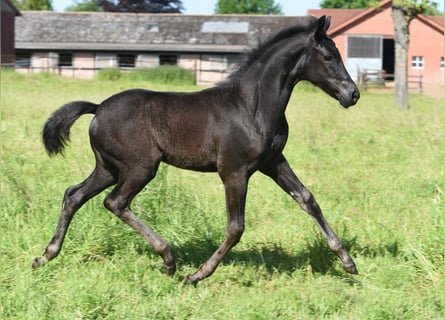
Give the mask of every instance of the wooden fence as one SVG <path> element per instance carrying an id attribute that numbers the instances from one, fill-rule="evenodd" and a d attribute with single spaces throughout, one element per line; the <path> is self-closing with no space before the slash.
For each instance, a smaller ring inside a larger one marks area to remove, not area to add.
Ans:
<path id="1" fill-rule="evenodd" d="M 364 90 L 368 90 L 369 86 L 378 87 L 391 87 L 391 85 L 394 81 L 394 74 L 387 73 L 383 70 L 367 70 L 365 69 L 361 71 L 360 70 L 358 79 L 359 84 Z M 408 75 L 408 85 L 409 89 L 416 89 L 419 93 L 423 92 L 423 75 Z"/>

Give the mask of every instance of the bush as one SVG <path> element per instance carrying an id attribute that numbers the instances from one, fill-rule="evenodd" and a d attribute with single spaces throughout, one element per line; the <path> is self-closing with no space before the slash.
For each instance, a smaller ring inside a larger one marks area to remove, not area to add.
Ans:
<path id="1" fill-rule="evenodd" d="M 108 81 L 113 80 L 117 80 L 122 77 L 120 76 L 122 75 L 120 69 L 116 68 L 103 68 L 105 69 L 100 69 L 98 73 L 98 79 L 100 80 L 104 80 Z"/>
<path id="2" fill-rule="evenodd" d="M 187 69 L 177 66 L 160 66 L 160 67 L 136 69 L 132 71 L 124 72 L 117 68 L 107 68 L 99 70 L 97 79 L 108 81 L 122 79 L 130 81 L 144 81 L 158 84 L 181 85 L 195 85 L 195 78 L 192 70 Z"/>
<path id="3" fill-rule="evenodd" d="M 124 75 L 128 80 L 135 81 L 144 81 L 161 84 L 184 85 L 195 85 L 195 78 L 192 70 L 187 69 L 176 66 L 160 66 L 160 67 L 137 69 Z"/>

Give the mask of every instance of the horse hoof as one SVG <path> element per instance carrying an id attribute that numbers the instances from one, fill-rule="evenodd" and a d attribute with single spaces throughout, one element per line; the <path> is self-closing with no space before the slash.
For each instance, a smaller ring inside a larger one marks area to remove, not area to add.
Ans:
<path id="1" fill-rule="evenodd" d="M 197 284 L 201 279 L 199 278 L 194 278 L 193 275 L 187 275 L 185 279 L 184 280 L 184 284 L 188 285 L 192 285 L 196 286 Z"/>
<path id="2" fill-rule="evenodd" d="M 176 271 L 176 266 L 174 262 L 173 265 L 165 265 L 164 263 L 163 268 L 163 269 L 166 274 L 170 276 L 173 276 L 174 275 Z"/>
<path id="3" fill-rule="evenodd" d="M 347 272 L 351 274 L 356 275 L 358 274 L 358 271 L 355 264 L 353 262 L 352 264 L 344 265 L 343 264 L 343 269 Z"/>
<path id="4" fill-rule="evenodd" d="M 36 257 L 33 262 L 32 267 L 34 269 L 36 269 L 40 267 L 47 262 L 49 261 L 44 257 Z"/>

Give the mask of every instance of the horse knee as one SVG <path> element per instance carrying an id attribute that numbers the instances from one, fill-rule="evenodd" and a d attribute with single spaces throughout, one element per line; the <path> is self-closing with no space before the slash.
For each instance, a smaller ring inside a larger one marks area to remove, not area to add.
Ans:
<path id="1" fill-rule="evenodd" d="M 227 237 L 231 239 L 234 243 L 232 244 L 234 245 L 239 242 L 239 241 L 241 238 L 244 231 L 244 225 L 234 224 L 230 224 L 227 228 Z"/>
<path id="2" fill-rule="evenodd" d="M 110 195 L 105 198 L 104 203 L 105 208 L 106 208 L 119 217 L 120 217 L 123 211 L 127 206 L 127 202 L 125 201 L 119 197 L 114 197 Z"/>
<path id="3" fill-rule="evenodd" d="M 77 185 L 67 188 L 65 192 L 63 202 L 62 209 L 67 211 L 70 212 L 76 211 L 83 203 L 85 198 L 79 190 L 79 186 Z"/>

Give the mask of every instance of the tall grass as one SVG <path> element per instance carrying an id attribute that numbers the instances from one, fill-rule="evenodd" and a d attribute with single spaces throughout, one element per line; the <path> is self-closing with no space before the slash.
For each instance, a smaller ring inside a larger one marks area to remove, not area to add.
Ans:
<path id="1" fill-rule="evenodd" d="M 158 90 L 199 90 L 193 86 L 174 87 L 124 79 L 112 82 L 82 81 L 42 75 L 22 76 L 8 72 L 1 72 L 1 101 L 0 294 L 0 319 L 442 319 L 444 314 L 445 240 L 444 200 L 445 116 L 443 101 L 413 94 L 409 112 L 393 109 L 390 95 L 364 95 L 356 107 L 344 111 L 332 98 L 316 90 L 297 86 L 287 111 L 291 134 L 284 153 L 300 178 L 313 192 L 331 224 L 347 245 L 359 268 L 360 276 L 344 274 L 337 258 L 330 252 L 311 219 L 269 179 L 258 174 L 251 178 L 246 213 L 246 231 L 240 243 L 231 252 L 213 276 L 194 287 L 181 284 L 185 275 L 194 271 L 220 245 L 225 233 L 225 208 L 221 183 L 215 175 L 189 172 L 162 165 L 156 179 L 145 188 L 135 200 L 133 208 L 137 215 L 169 241 L 178 259 L 178 273 L 171 279 L 160 272 L 161 260 L 143 239 L 102 207 L 104 193 L 91 200 L 75 216 L 60 256 L 39 270 L 31 271 L 32 258 L 42 253 L 54 230 L 64 189 L 81 181 L 91 172 L 94 162 L 88 143 L 87 129 L 91 116 L 82 117 L 72 128 L 72 139 L 64 157 L 48 158 L 41 144 L 41 127 L 50 113 L 66 102 L 79 99 L 99 102 L 117 91 L 134 87 L 145 87 Z"/>
<path id="2" fill-rule="evenodd" d="M 136 82 L 146 81 L 152 83 L 174 85 L 194 85 L 196 81 L 193 72 L 191 70 L 176 66 L 159 66 L 161 67 L 145 68 L 141 68 L 130 71 L 123 72 L 118 68 L 111 68 L 101 69 L 98 74 L 97 79 L 103 81 L 112 81 L 122 79 L 125 81 Z"/>

